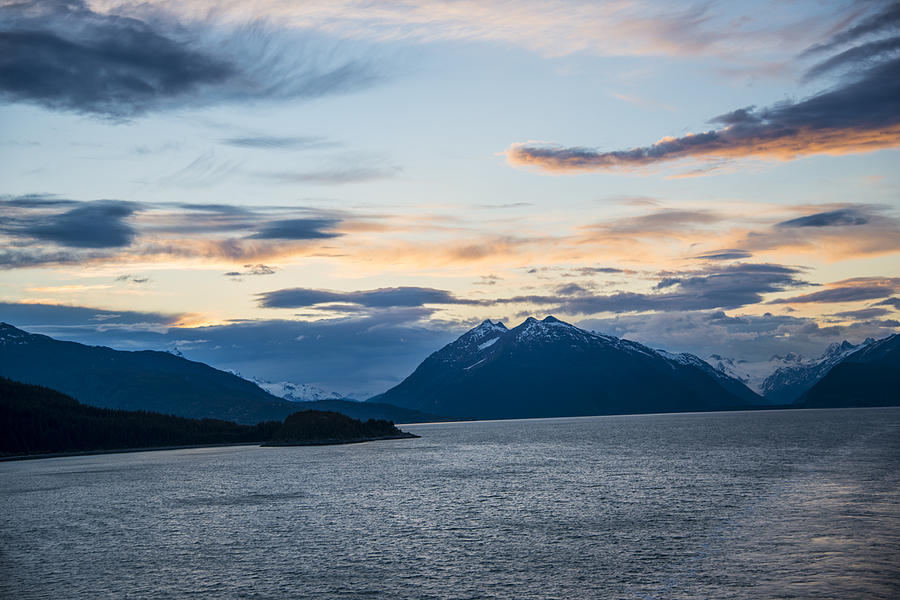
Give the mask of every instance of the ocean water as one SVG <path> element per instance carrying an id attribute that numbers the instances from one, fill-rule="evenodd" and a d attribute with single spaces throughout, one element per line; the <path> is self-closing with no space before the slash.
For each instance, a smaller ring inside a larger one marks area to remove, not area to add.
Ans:
<path id="1" fill-rule="evenodd" d="M 900 408 L 628 416 L 417 425 L 405 427 L 423 438 L 343 446 L 278 448 L 234 447 L 61 458 L 0 464 L 0 595 L 4 598 L 459 598 L 661 598 L 727 599 L 732 598 L 900 598 Z"/>

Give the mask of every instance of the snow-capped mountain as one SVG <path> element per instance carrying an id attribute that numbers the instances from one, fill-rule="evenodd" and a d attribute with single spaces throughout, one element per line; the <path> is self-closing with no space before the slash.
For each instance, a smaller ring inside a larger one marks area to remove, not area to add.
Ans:
<path id="1" fill-rule="evenodd" d="M 895 334 L 877 341 L 870 341 L 852 352 L 835 365 L 800 398 L 800 405 L 806 407 L 885 406 L 900 406 L 900 334 Z"/>
<path id="2" fill-rule="evenodd" d="M 872 343 L 873 339 L 869 338 L 857 346 L 846 341 L 831 344 L 823 355 L 814 359 L 805 359 L 798 355 L 791 353 L 784 357 L 776 356 L 770 362 L 781 363 L 762 382 L 759 386 L 759 391 L 768 401 L 778 404 L 786 404 L 795 402 L 808 390 L 827 374 L 836 365 L 855 352 Z"/>
<path id="3" fill-rule="evenodd" d="M 674 354 L 657 348 L 656 352 L 667 359 L 698 368 L 712 377 L 724 388 L 735 395 L 746 400 L 748 404 L 758 404 L 761 399 L 759 395 L 747 385 L 745 381 L 725 370 L 719 368 L 693 354 L 687 353 Z"/>
<path id="4" fill-rule="evenodd" d="M 264 390 L 277 397 L 294 402 L 308 402 L 324 400 L 343 399 L 351 399 L 346 396 L 337 392 L 330 392 L 312 384 L 300 384 L 286 381 L 278 382 L 270 382 L 252 378 L 251 380 Z"/>
<path id="5" fill-rule="evenodd" d="M 761 399 L 735 379 L 718 372 L 697 357 L 660 352 L 638 343 L 584 330 L 552 317 L 539 321 L 530 317 L 512 330 L 489 319 L 430 356 L 406 379 L 374 400 L 447 416 L 481 418 L 501 418 L 705 410 L 748 405 Z"/>

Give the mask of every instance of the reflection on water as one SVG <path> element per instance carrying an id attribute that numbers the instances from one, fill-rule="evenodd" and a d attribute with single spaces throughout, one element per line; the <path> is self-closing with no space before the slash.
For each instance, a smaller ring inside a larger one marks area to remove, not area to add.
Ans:
<path id="1" fill-rule="evenodd" d="M 880 598 L 900 598 L 897 552 L 900 542 L 900 408 L 637 416 L 421 425 L 407 427 L 423 438 L 344 446 L 270 448 L 234 447 L 79 457 L 0 464 L 0 598 L 232 598 Z"/>

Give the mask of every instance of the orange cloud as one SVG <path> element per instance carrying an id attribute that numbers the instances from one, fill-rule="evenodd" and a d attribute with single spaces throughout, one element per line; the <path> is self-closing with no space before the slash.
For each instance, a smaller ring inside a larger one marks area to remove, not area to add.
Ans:
<path id="1" fill-rule="evenodd" d="M 782 103 L 758 111 L 751 107 L 737 110 L 713 119 L 721 128 L 679 137 L 666 137 L 649 146 L 621 150 L 603 151 L 586 147 L 568 147 L 515 142 L 506 150 L 507 161 L 514 166 L 533 167 L 553 174 L 636 169 L 659 163 L 686 159 L 721 160 L 749 157 L 786 161 L 813 154 L 839 155 L 872 151 L 900 146 L 900 59 L 894 58 L 869 69 L 854 81 L 796 103 Z"/>

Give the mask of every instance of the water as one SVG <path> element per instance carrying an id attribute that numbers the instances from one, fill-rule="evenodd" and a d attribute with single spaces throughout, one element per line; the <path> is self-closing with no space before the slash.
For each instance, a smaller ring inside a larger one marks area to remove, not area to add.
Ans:
<path id="1" fill-rule="evenodd" d="M 418 425 L 406 427 L 423 438 L 345 446 L 277 448 L 237 447 L 62 458 L 0 464 L 0 596 L 7 598 L 566 598 L 900 598 L 900 408 L 637 416 Z"/>

